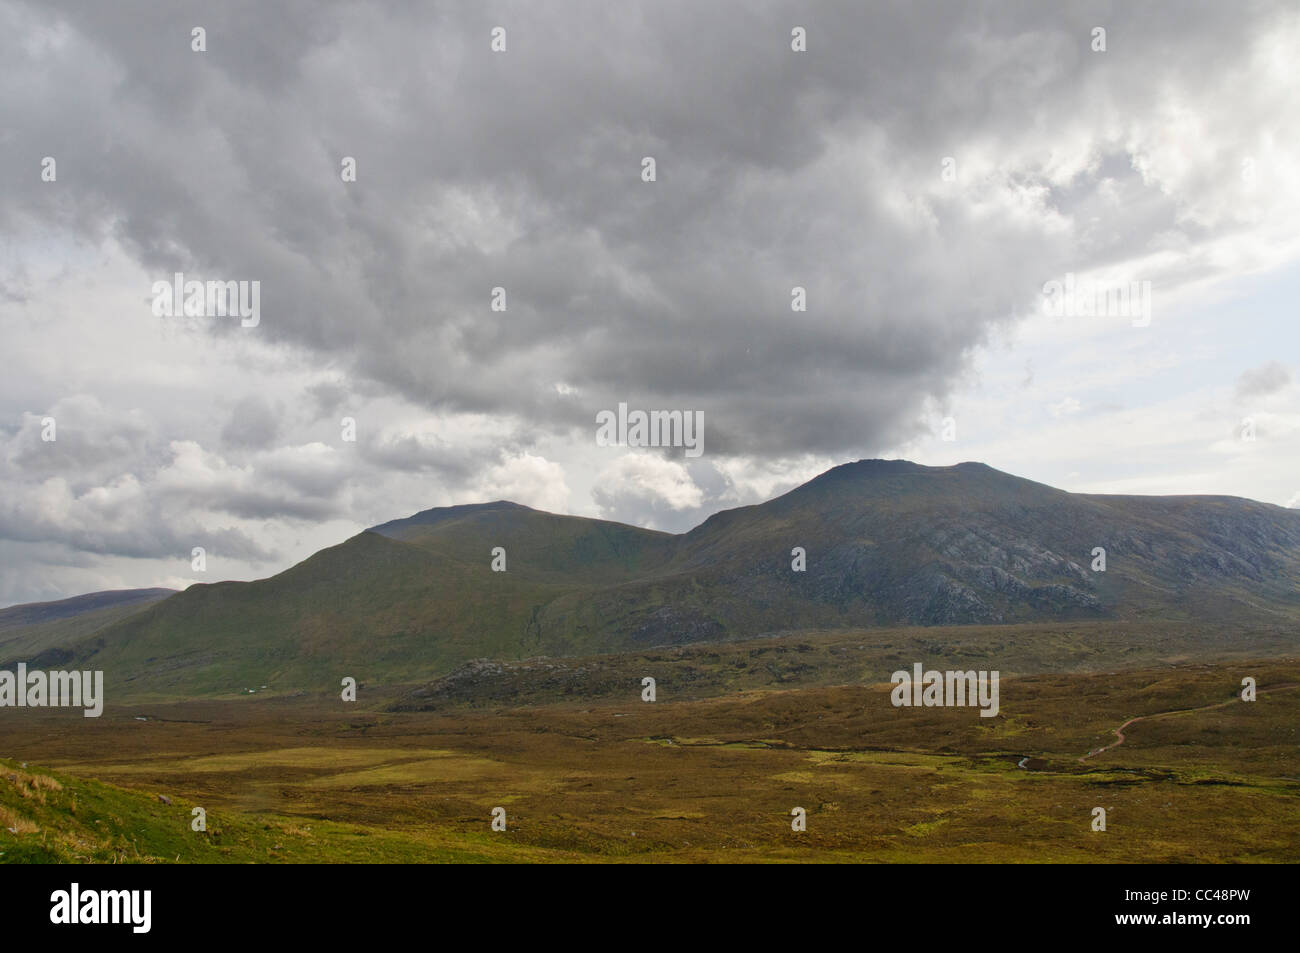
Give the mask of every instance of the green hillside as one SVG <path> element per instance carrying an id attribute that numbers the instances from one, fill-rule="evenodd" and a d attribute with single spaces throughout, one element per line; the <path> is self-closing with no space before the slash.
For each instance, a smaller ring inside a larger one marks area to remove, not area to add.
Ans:
<path id="1" fill-rule="evenodd" d="M 174 594 L 175 590 L 158 588 L 94 593 L 53 602 L 19 605 L 0 610 L 0 660 L 25 661 L 36 666 L 56 666 L 72 658 L 67 646 L 86 639 L 108 625 L 136 614 L 144 607 Z M 1 661 L 0 668 L 10 667 Z"/>

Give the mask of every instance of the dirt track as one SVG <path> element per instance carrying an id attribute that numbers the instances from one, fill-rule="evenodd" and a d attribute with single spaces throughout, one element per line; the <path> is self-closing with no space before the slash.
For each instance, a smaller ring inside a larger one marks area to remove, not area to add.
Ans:
<path id="1" fill-rule="evenodd" d="M 1180 714 L 1185 714 L 1215 709 L 1229 706 L 1241 701 L 1240 696 L 1229 701 L 1203 706 L 1198 708 L 1178 709 L 1137 717 L 1130 719 L 1114 730 L 1117 740 L 1111 744 L 1092 750 L 1078 759 L 1081 763 L 1093 756 L 1122 745 L 1126 739 L 1123 730 L 1138 722 Z M 1257 691 L 1257 695 L 1292 689 L 1300 687 L 1300 683 L 1289 683 Z"/>

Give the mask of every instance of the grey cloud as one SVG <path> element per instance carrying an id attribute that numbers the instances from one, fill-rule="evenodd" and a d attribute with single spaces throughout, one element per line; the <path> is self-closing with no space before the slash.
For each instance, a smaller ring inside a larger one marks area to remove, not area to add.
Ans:
<path id="1" fill-rule="evenodd" d="M 42 413 L 26 413 L 16 433 L 6 441 L 5 458 L 10 466 L 31 476 L 66 475 L 74 482 L 94 481 L 97 474 L 114 473 L 134 463 L 150 449 L 152 433 L 144 415 L 137 410 L 123 414 L 114 413 L 91 395 L 79 394 L 61 399 Z M 47 417 L 53 419 L 52 440 L 45 439 Z"/>
<path id="2" fill-rule="evenodd" d="M 390 439 L 370 441 L 366 449 L 367 459 L 374 465 L 383 469 L 421 473 L 439 473 L 452 480 L 464 480 L 492 463 L 497 457 L 496 451 L 485 451 L 477 455 L 467 454 L 463 448 L 456 448 L 440 442 L 434 442 L 412 435 L 404 435 Z"/>
<path id="3" fill-rule="evenodd" d="M 232 410 L 230 417 L 221 434 L 222 440 L 227 446 L 239 448 L 265 448 L 271 445 L 279 434 L 282 426 L 282 414 L 273 409 L 265 399 L 258 395 L 249 395 L 238 401 Z"/>
<path id="4" fill-rule="evenodd" d="M 0 510 L 0 539 L 16 542 L 58 544 L 83 553 L 148 558 L 172 556 L 188 559 L 193 546 L 203 545 L 209 552 L 240 560 L 266 561 L 276 554 L 238 529 L 207 527 L 192 517 L 173 513 L 165 517 L 143 514 L 134 509 L 121 509 L 89 503 L 74 513 L 58 518 L 29 501 L 8 501 Z"/>
<path id="5" fill-rule="evenodd" d="M 1152 106 L 1164 81 L 1200 86 L 1277 5 L 1116 8 L 1104 3 L 1051 11 L 1036 4 L 861 6 L 646 4 L 636 16 L 601 5 L 456 7 L 231 4 L 222 8 L 55 2 L 8 15 L 26 27 L 64 17 L 77 58 L 55 56 L 40 112 L 11 100 L 20 133 L 10 142 L 47 141 L 68 156 L 63 207 L 35 182 L 13 204 L 85 231 L 114 226 L 150 269 L 263 280 L 263 335 L 305 347 L 432 408 L 517 414 L 537 428 L 563 432 L 620 400 L 706 410 L 718 453 L 869 452 L 906 436 L 920 401 L 945 398 L 970 349 L 1031 303 L 1045 277 L 1117 258 L 1175 220 L 1169 198 L 1140 184 L 1123 154 L 1111 155 L 1054 199 L 1066 214 L 1088 215 L 1103 177 L 1134 193 L 1124 226 L 1067 240 L 1010 216 L 980 218 L 929 193 L 941 156 L 1002 137 L 1009 151 L 1025 149 L 1032 131 L 1123 102 L 1135 114 Z M 559 378 L 583 388 L 588 406 L 555 402 L 549 385 Z M 1109 26 L 1112 49 L 1102 59 L 1087 51 L 1088 30 L 1099 21 Z M 34 56 L 10 39 L 10 72 L 38 69 Z M 488 53 L 487 27 L 508 26 L 509 53 Z M 359 182 L 345 186 L 337 174 L 341 155 L 358 157 Z M 209 53 L 189 52 L 189 25 L 207 26 Z M 789 53 L 789 27 L 809 29 L 810 53 Z M 660 182 L 639 182 L 641 155 L 657 155 Z M 789 312 L 789 288 L 809 288 L 809 313 Z M 508 288 L 510 311 L 488 312 L 489 288 Z M 900 202 L 940 225 L 938 231 L 898 218 Z M 159 141 L 188 142 L 182 162 Z M 248 333 L 230 321 L 213 333 Z"/>
<path id="6" fill-rule="evenodd" d="M 1260 33 L 1287 13 L 1285 3 L 1081 3 L 1057 10 L 1036 2 L 864 4 L 730 3 L 405 4 L 0 0 L 0 168 L 6 177 L 0 220 L 6 236 L 116 242 L 144 268 L 139 310 L 111 318 L 168 329 L 148 312 L 148 282 L 181 271 L 194 278 L 262 281 L 262 324 L 200 320 L 214 338 L 255 341 L 331 380 L 252 396 L 221 392 L 212 421 L 183 432 L 103 406 L 61 406 L 58 446 L 33 443 L 30 419 L 7 424 L 0 536 L 138 556 L 171 552 L 222 519 L 309 521 L 350 518 L 354 487 L 397 481 L 440 498 L 472 486 L 505 455 L 536 447 L 545 436 L 591 441 L 596 411 L 617 406 L 703 411 L 707 458 L 869 457 L 924 432 L 924 408 L 948 402 L 974 348 L 1037 306 L 1043 281 L 1174 247 L 1181 253 L 1152 278 L 1160 286 L 1213 270 L 1200 245 L 1232 229 L 1233 178 L 1216 159 L 1191 168 L 1180 192 L 1150 181 L 1132 142 L 1180 95 L 1211 106 Z M 676 455 L 701 493 L 699 507 L 680 509 L 628 488 L 597 488 L 596 502 L 608 516 L 684 530 L 718 506 L 746 502 L 713 465 Z M 358 444 L 338 444 L 338 418 L 386 396 L 434 413 L 484 413 L 495 426 L 437 438 L 387 434 L 380 420 L 358 417 Z M 1239 102 L 1233 128 L 1209 129 L 1230 156 L 1266 116 Z M 40 315 L 29 274 L 0 274 L 0 295 Z M 230 453 L 173 474 L 173 440 Z M 233 529 L 219 544 L 255 560 L 275 547 Z M 1277 375 L 1243 374 L 1240 394 L 1266 393 Z M 488 29 L 507 26 L 509 53 L 489 53 Z M 808 28 L 809 53 L 789 51 L 790 26 Z M 39 182 L 42 155 L 58 157 L 58 183 Z M 959 182 L 940 185 L 940 158 L 957 158 Z M 1109 29 L 1108 53 L 1087 50 L 1094 25 Z M 659 182 L 639 181 L 641 156 L 657 157 Z M 793 285 L 808 289 L 808 313 L 789 310 Z M 357 158 L 359 182 L 340 181 L 340 158 Z M 193 25 L 207 28 L 208 53 L 190 52 Z M 489 292 L 505 286 L 510 310 L 490 312 Z M 1077 175 L 1053 179 L 1053 163 L 1078 159 Z M 339 452 L 313 455 L 302 447 L 319 439 Z"/>
<path id="7" fill-rule="evenodd" d="M 1245 371 L 1239 376 L 1236 385 L 1236 395 L 1240 398 L 1250 398 L 1263 397 L 1277 392 L 1291 383 L 1292 377 L 1290 370 L 1281 363 L 1274 361 Z"/>
<path id="8" fill-rule="evenodd" d="M 313 420 L 335 417 L 340 415 L 342 407 L 349 394 L 348 388 L 344 384 L 334 381 L 326 381 L 315 384 L 308 388 L 305 396 L 310 409 L 309 414 Z"/>

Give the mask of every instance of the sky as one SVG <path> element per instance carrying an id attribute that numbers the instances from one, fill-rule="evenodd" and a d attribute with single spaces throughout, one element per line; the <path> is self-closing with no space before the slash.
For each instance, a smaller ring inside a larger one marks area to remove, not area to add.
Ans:
<path id="1" fill-rule="evenodd" d="M 882 456 L 941 467 L 969 460 L 1075 492 L 1230 495 L 1300 506 L 1300 110 L 1296 110 L 1300 9 L 1293 3 L 771 3 L 759 2 L 169 3 L 0 0 L 0 605 L 107 589 L 266 577 L 371 525 L 432 507 L 498 499 L 680 533 L 721 509 L 763 501 L 845 461 Z M 597 414 L 619 406 L 699 415 L 702 453 L 598 441 Z M 160 310 L 158 286 L 179 272 L 189 280 L 258 283 L 258 320 Z M 1090 293 L 1054 309 L 1066 283 Z"/>

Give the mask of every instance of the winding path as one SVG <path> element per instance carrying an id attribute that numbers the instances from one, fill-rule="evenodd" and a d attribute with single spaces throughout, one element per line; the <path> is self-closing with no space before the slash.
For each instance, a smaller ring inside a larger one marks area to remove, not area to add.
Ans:
<path id="1" fill-rule="evenodd" d="M 1117 740 L 1109 745 L 1094 749 L 1077 759 L 1082 762 L 1091 757 L 1122 745 L 1126 739 L 1123 730 L 1138 722 L 1174 715 L 1205 711 L 1229 706 L 1242 701 L 1239 695 L 1231 700 L 1195 708 L 1178 709 L 1141 716 L 1130 719 L 1114 730 Z M 1300 687 L 1300 683 L 1289 683 L 1273 686 L 1267 689 L 1258 689 L 1256 695 L 1262 695 L 1270 692 L 1283 691 Z"/>

